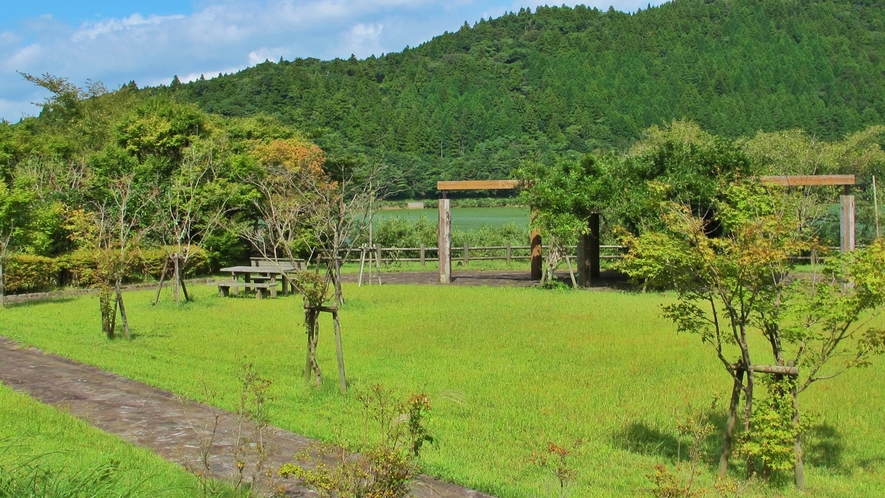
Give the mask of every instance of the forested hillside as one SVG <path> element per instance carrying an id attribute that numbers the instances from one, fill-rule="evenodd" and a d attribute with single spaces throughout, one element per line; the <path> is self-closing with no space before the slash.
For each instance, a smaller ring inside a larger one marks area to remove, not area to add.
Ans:
<path id="1" fill-rule="evenodd" d="M 547 162 L 600 149 L 624 149 L 648 127 L 675 119 L 691 119 L 711 133 L 731 138 L 767 131 L 799 128 L 828 141 L 885 120 L 885 2 L 870 0 L 677 0 L 633 14 L 584 8 L 546 7 L 464 25 L 458 32 L 444 34 L 416 48 L 365 59 L 322 61 L 313 59 L 267 62 L 231 75 L 150 89 L 154 93 L 172 92 L 180 100 L 195 102 L 209 112 L 238 117 L 265 112 L 308 132 L 331 156 L 361 154 L 385 161 L 402 197 L 432 195 L 437 179 L 475 179 L 507 177 L 524 160 Z"/>

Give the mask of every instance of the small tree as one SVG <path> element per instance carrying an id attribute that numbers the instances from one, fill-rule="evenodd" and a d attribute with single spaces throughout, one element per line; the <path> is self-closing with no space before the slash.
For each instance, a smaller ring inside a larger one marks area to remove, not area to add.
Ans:
<path id="1" fill-rule="evenodd" d="M 605 172 L 594 156 L 589 155 L 579 162 L 564 161 L 551 166 L 538 163 L 528 164 L 517 172 L 524 185 L 520 195 L 523 202 L 529 205 L 533 211 L 532 226 L 541 230 L 549 244 L 545 259 L 545 270 L 541 285 L 552 284 L 554 277 L 554 273 L 563 259 L 567 256 L 567 249 L 575 244 L 581 234 L 588 233 L 588 218 L 592 212 L 599 212 L 603 202 L 603 183 L 605 179 Z"/>
<path id="2" fill-rule="evenodd" d="M 794 268 L 798 257 L 817 247 L 812 227 L 802 224 L 795 198 L 754 185 L 740 184 L 723 187 L 716 205 L 717 221 L 694 215 L 687 205 L 670 202 L 662 203 L 662 231 L 621 237 L 630 250 L 620 267 L 634 278 L 653 278 L 676 289 L 678 303 L 664 307 L 665 315 L 676 323 L 678 331 L 698 334 L 711 348 L 734 382 L 719 471 L 724 477 L 735 442 L 734 430 L 740 398 L 744 400 L 742 441 L 748 443 L 762 436 L 754 428 L 754 406 L 758 373 L 773 373 L 776 381 L 770 391 L 772 398 L 764 406 L 782 412 L 784 392 L 792 399 L 790 419 L 779 427 L 790 432 L 786 439 L 794 442 L 788 463 L 795 464 L 797 486 L 804 486 L 798 395 L 817 381 L 836 377 L 849 368 L 867 365 L 872 356 L 883 352 L 885 331 L 869 327 L 869 318 L 881 312 L 885 299 L 885 241 L 880 239 L 865 249 L 829 259 L 826 271 L 819 275 L 798 275 Z M 754 456 L 763 456 L 763 467 L 771 454 L 761 455 L 748 444 L 742 453 L 748 457 L 748 471 L 752 470 Z M 751 335 L 760 335 L 769 348 L 760 350 L 752 346 Z M 665 272 L 649 275 L 649 268 L 666 268 Z M 783 453 L 783 445 L 769 444 L 773 451 Z M 766 358 L 772 363 L 766 365 L 759 361 Z M 710 235 L 721 230 L 722 236 Z"/>
<path id="3" fill-rule="evenodd" d="M 314 145 L 298 139 L 273 140 L 255 147 L 253 155 L 263 167 L 246 179 L 260 195 L 253 200 L 260 217 L 255 225 L 240 227 L 242 235 L 265 257 L 277 262 L 282 259 L 288 262 L 288 268 L 298 268 L 298 252 L 306 252 L 312 256 L 317 256 L 325 243 L 333 239 L 333 248 L 344 242 L 325 230 L 338 226 L 336 221 L 325 219 L 332 213 L 341 212 L 340 199 L 336 194 L 337 187 L 322 168 L 324 157 L 322 151 Z M 342 392 L 346 391 L 346 382 L 337 307 L 324 305 L 331 299 L 330 290 L 332 270 L 321 273 L 318 263 L 315 272 L 301 272 L 290 279 L 292 286 L 302 294 L 307 336 L 307 352 L 305 379 L 319 385 L 323 375 L 315 356 L 319 330 L 319 314 L 325 311 L 331 313 L 335 324 L 336 344 L 338 350 L 339 378 Z M 284 268 L 278 264 L 278 270 L 282 272 Z"/>
<path id="4" fill-rule="evenodd" d="M 329 182 L 312 183 L 305 186 L 313 190 L 311 194 L 320 201 L 310 204 L 315 211 L 310 217 L 313 221 L 312 229 L 319 250 L 327 259 L 327 270 L 335 291 L 335 301 L 339 304 L 344 304 L 344 299 L 341 285 L 340 268 L 347 249 L 359 243 L 373 217 L 375 208 L 389 191 L 378 184 L 383 171 L 381 164 L 377 163 L 363 165 L 347 160 L 340 160 L 333 163 L 327 162 L 324 168 L 330 178 Z"/>
<path id="5" fill-rule="evenodd" d="M 144 233 L 149 230 L 147 211 L 158 194 L 150 176 L 140 174 L 134 166 L 134 162 L 118 161 L 105 157 L 104 161 L 111 161 L 112 167 L 106 169 L 94 167 L 86 184 L 87 207 L 71 210 L 68 214 L 67 226 L 75 243 L 93 252 L 95 266 L 94 275 L 95 285 L 98 289 L 103 331 L 110 340 L 116 336 L 116 314 L 119 309 L 125 338 L 131 336 L 122 293 L 122 285 L 126 270 L 130 266 L 136 250 L 140 245 Z"/>
<path id="6" fill-rule="evenodd" d="M 168 246 L 174 248 L 174 252 L 167 256 L 173 267 L 173 295 L 176 303 L 180 303 L 180 292 L 183 288 L 182 276 L 198 241 L 221 224 L 223 218 L 229 211 L 228 202 L 233 186 L 223 178 L 219 177 L 216 170 L 216 155 L 220 153 L 212 142 L 194 144 L 184 151 L 179 170 L 174 173 L 170 183 L 158 200 L 159 208 L 165 213 L 159 224 L 161 231 L 160 236 Z M 184 291 L 185 299 L 189 301 L 189 295 Z"/>

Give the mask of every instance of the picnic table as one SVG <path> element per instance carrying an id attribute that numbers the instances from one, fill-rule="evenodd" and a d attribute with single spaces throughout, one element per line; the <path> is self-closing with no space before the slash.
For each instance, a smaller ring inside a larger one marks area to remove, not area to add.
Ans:
<path id="1" fill-rule="evenodd" d="M 233 280 L 215 283 L 218 287 L 220 296 L 229 296 L 232 290 L 235 296 L 239 288 L 255 289 L 256 293 L 256 298 L 261 299 L 267 294 L 275 298 L 277 294 L 277 282 L 281 282 L 281 294 L 286 295 L 289 285 L 287 273 L 293 270 L 289 268 L 282 268 L 270 266 L 233 266 L 219 269 L 221 272 L 230 273 Z"/>

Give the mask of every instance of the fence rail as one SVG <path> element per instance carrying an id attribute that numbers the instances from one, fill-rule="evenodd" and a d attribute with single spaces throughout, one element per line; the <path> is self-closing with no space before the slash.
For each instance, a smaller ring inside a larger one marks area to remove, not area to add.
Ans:
<path id="1" fill-rule="evenodd" d="M 368 258 L 368 253 L 372 252 L 372 258 L 383 264 L 402 262 L 420 262 L 423 267 L 428 262 L 438 261 L 438 248 L 421 245 L 417 247 L 378 247 L 352 248 L 346 251 L 342 263 L 359 263 L 363 256 L 361 251 L 365 250 Z M 502 260 L 509 264 L 513 261 L 527 260 L 531 259 L 531 245 L 505 245 L 499 246 L 473 246 L 465 245 L 452 247 L 452 261 L 459 261 L 466 265 L 471 261 L 479 261 Z M 627 247 L 619 245 L 600 245 L 600 260 L 613 260 L 622 258 Z M 827 256 L 819 254 L 816 250 L 804 255 L 793 258 L 798 263 L 817 264 L 823 262 Z M 829 254 L 839 253 L 839 247 L 829 247 Z M 571 253 L 575 255 L 577 248 L 573 247 Z M 543 246 L 544 250 L 549 250 L 549 246 Z"/>
<path id="2" fill-rule="evenodd" d="M 353 248 L 345 252 L 343 263 L 358 262 L 363 258 L 363 250 L 367 254 L 372 253 L 372 257 L 383 264 L 387 264 L 399 262 L 420 262 L 423 267 L 428 262 L 438 261 L 438 248 L 421 245 L 417 247 L 374 247 Z M 457 247 L 452 247 L 452 261 L 462 261 L 465 265 L 472 261 L 504 260 L 508 264 L 513 261 L 526 260 L 531 259 L 531 245 L 507 245 L 500 246 L 473 246 L 465 245 Z M 601 259 L 616 259 L 621 257 L 621 253 L 626 247 L 615 245 L 602 245 L 601 250 Z M 544 246 L 544 249 L 549 250 L 549 246 Z"/>

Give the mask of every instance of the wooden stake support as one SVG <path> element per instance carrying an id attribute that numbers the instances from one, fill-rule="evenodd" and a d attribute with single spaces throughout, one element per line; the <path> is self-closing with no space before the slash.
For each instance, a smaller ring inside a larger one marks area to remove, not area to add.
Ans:
<path id="1" fill-rule="evenodd" d="M 315 356 L 315 349 L 318 340 L 319 326 L 318 321 L 319 313 L 323 312 L 332 314 L 334 326 L 335 339 L 339 378 L 339 387 L 342 394 L 346 394 L 347 390 L 347 383 L 345 369 L 342 338 L 337 307 L 317 306 L 305 306 L 304 308 L 308 316 L 308 327 L 313 329 L 313 335 L 308 338 L 309 343 L 308 347 L 305 374 L 305 379 L 310 382 L 314 368 L 316 368 L 319 377 L 318 365 L 315 364 L 315 357 L 311 357 L 311 348 L 314 348 L 313 352 Z"/>

